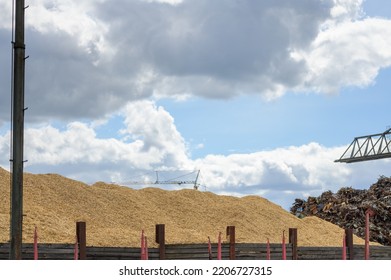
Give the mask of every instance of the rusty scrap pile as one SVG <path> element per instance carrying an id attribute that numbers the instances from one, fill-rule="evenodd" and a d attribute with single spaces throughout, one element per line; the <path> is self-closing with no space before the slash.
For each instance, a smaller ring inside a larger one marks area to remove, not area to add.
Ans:
<path id="1" fill-rule="evenodd" d="M 324 192 L 318 197 L 309 197 L 307 201 L 300 199 L 296 199 L 290 210 L 291 213 L 299 217 L 316 216 L 339 226 L 342 228 L 351 228 L 357 236 L 365 238 L 365 211 L 369 208 L 375 212 L 374 216 L 370 218 L 370 241 L 374 241 L 384 245 L 391 245 L 391 178 L 381 176 L 377 183 L 373 184 L 368 190 L 359 190 L 348 187 L 342 188 L 335 194 L 330 191 Z"/>

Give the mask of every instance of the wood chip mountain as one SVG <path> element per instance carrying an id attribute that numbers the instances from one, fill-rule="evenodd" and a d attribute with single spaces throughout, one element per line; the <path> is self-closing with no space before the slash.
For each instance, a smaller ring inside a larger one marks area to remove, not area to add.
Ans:
<path id="1" fill-rule="evenodd" d="M 316 217 L 298 218 L 279 206 L 259 196 L 234 197 L 188 189 L 170 191 L 150 187 L 138 190 L 127 187 L 100 182 L 90 185 L 55 174 L 36 174 L 24 173 L 24 203 L 23 242 L 32 243 L 35 225 L 38 230 L 38 240 L 42 243 L 73 243 L 75 239 L 75 222 L 84 220 L 87 225 L 87 246 L 98 246 L 140 247 L 140 231 L 144 229 L 150 241 L 149 246 L 153 247 L 158 245 L 153 243 L 156 224 L 166 224 L 166 244 L 193 243 L 207 243 L 209 235 L 212 242 L 217 242 L 218 232 L 224 232 L 228 225 L 236 226 L 236 242 L 266 243 L 269 237 L 271 243 L 281 243 L 282 232 L 292 228 L 298 228 L 298 246 L 341 246 L 344 230 L 336 225 Z M 10 196 L 10 173 L 0 167 L 0 242 L 9 242 Z M 364 244 L 364 240 L 354 236 L 354 244 Z"/>

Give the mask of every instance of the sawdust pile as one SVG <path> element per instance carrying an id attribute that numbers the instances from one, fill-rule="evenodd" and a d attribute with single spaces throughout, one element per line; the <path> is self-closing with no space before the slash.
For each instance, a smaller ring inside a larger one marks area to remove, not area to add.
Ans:
<path id="1" fill-rule="evenodd" d="M 149 246 L 154 247 L 155 224 L 166 224 L 166 243 L 206 243 L 209 235 L 212 242 L 217 242 L 218 231 L 224 233 L 228 225 L 235 225 L 237 242 L 250 242 L 265 243 L 269 237 L 270 242 L 280 243 L 282 231 L 291 227 L 298 228 L 298 246 L 341 246 L 343 233 L 341 228 L 315 217 L 299 219 L 282 208 L 261 197 L 251 196 L 240 198 L 186 189 L 175 191 L 167 191 L 156 188 L 147 188 L 139 190 L 103 183 L 97 183 L 92 186 L 54 174 L 37 175 L 24 174 L 24 207 L 23 236 L 24 242 L 33 243 L 34 226 L 38 227 L 39 243 L 73 243 L 75 239 L 75 221 L 85 221 L 87 225 L 87 246 L 139 246 L 141 229 L 144 229 L 149 239 Z M 0 242 L 9 242 L 9 212 L 10 174 L 5 170 L 0 168 Z M 355 244 L 365 244 L 362 239 L 355 237 Z"/>

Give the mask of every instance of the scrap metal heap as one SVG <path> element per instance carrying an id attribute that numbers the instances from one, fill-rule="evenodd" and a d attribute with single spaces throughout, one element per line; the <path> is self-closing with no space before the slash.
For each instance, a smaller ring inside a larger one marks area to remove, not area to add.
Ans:
<path id="1" fill-rule="evenodd" d="M 376 214 L 371 218 L 370 231 L 370 241 L 378 242 L 383 245 L 391 246 L 391 178 L 382 176 L 378 180 L 378 182 L 374 184 L 367 190 L 359 190 L 348 187 L 341 188 L 336 194 L 330 191 L 326 191 L 317 197 L 310 197 L 306 200 L 300 199 L 296 199 L 291 208 L 290 212 L 298 217 L 315 216 L 346 229 L 347 228 L 353 229 L 354 234 L 365 239 L 365 211 L 369 208 L 373 210 Z"/>

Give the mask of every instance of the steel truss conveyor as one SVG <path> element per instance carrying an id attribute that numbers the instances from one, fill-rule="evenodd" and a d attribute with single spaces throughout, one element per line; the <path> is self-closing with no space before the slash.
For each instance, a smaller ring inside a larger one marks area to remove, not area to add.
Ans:
<path id="1" fill-rule="evenodd" d="M 363 161 L 373 160 L 391 157 L 391 128 L 382 133 L 364 136 L 354 138 L 353 142 L 349 146 L 343 154 L 340 159 L 334 161 L 336 162 L 342 162 L 349 163 Z"/>

